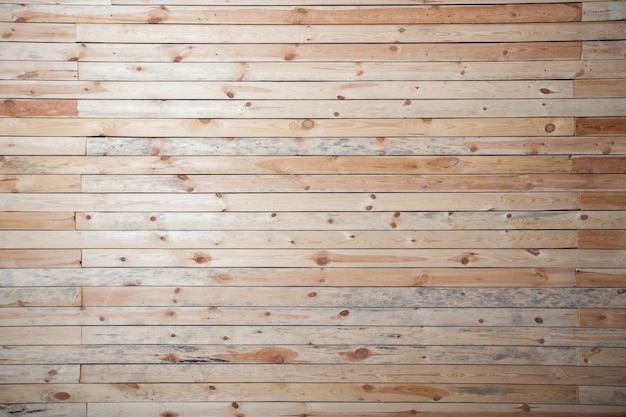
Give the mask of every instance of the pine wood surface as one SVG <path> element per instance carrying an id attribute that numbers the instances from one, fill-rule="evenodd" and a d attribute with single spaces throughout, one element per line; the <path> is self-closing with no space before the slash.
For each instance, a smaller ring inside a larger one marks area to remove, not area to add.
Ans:
<path id="1" fill-rule="evenodd" d="M 261 417 L 536 416 L 555 417 L 626 416 L 626 1 L 484 0 L 31 0 L 0 3 L 0 414 L 51 417 Z"/>

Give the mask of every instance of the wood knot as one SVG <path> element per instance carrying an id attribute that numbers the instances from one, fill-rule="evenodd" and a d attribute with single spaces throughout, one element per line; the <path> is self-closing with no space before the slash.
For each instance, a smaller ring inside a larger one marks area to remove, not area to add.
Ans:
<path id="1" fill-rule="evenodd" d="M 363 360 L 369 358 L 371 354 L 371 352 L 369 349 L 365 348 L 357 348 L 354 353 L 354 357 L 360 360 Z"/>
<path id="2" fill-rule="evenodd" d="M 179 417 L 179 414 L 175 412 L 171 411 L 165 411 L 159 414 L 161 415 L 159 416 L 164 417 Z"/>
<path id="3" fill-rule="evenodd" d="M 540 91 L 543 94 L 552 94 L 555 92 L 547 88 L 541 88 Z"/>
<path id="4" fill-rule="evenodd" d="M 555 125 L 552 123 L 547 123 L 544 128 L 545 132 L 550 133 L 554 132 L 556 129 Z"/>
<path id="5" fill-rule="evenodd" d="M 374 386 L 369 384 L 366 384 L 362 386 L 362 387 L 365 392 L 370 392 L 375 391 L 375 387 Z"/>
<path id="6" fill-rule="evenodd" d="M 315 122 L 314 121 L 310 119 L 305 119 L 301 124 L 302 128 L 307 129 L 311 129 L 315 126 Z"/>
<path id="7" fill-rule="evenodd" d="M 175 363 L 180 361 L 178 360 L 180 360 L 178 355 L 174 353 L 169 353 L 165 355 L 164 360 L 168 361 L 166 362 Z"/>
<path id="8" fill-rule="evenodd" d="M 339 315 L 344 316 L 348 316 L 350 314 L 349 310 L 342 310 L 339 314 Z"/>
<path id="9" fill-rule="evenodd" d="M 537 317 L 533 320 L 538 324 L 542 324 L 543 323 L 543 319 L 541 317 Z"/>
<path id="10" fill-rule="evenodd" d="M 315 254 L 313 259 L 316 264 L 320 266 L 325 266 L 331 263 L 332 260 L 328 253 L 324 252 L 320 252 L 320 253 Z"/>
<path id="11" fill-rule="evenodd" d="M 211 259 L 211 257 L 205 254 L 201 253 L 196 253 L 192 259 L 198 264 L 203 264 L 209 262 Z"/>
<path id="12" fill-rule="evenodd" d="M 57 400 L 64 401 L 70 400 L 71 396 L 69 393 L 65 392 L 57 392 L 53 394 L 51 396 Z"/>
<path id="13" fill-rule="evenodd" d="M 309 294 L 308 292 L 308 297 L 313 298 L 317 296 L 319 294 L 316 292 L 310 292 Z"/>
<path id="14" fill-rule="evenodd" d="M 290 61 L 296 58 L 297 55 L 295 53 L 291 52 L 284 56 L 284 60 L 289 61 Z"/>

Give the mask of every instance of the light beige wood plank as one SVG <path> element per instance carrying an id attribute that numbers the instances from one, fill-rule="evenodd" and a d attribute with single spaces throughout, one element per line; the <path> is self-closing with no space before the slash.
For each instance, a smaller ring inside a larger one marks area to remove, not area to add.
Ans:
<path id="1" fill-rule="evenodd" d="M 14 287 L 12 288 L 0 288 L 0 307 L 5 307 L 52 306 L 59 307 L 80 306 L 82 300 L 80 289 L 75 287 L 71 287 L 49 288 L 44 291 L 38 288 L 32 287 L 28 287 L 18 288 Z"/>
<path id="2" fill-rule="evenodd" d="M 74 213 L 70 212 L 40 212 L 35 215 L 31 213 L 19 212 L 0 212 L 0 229 L 5 230 L 73 230 L 75 224 L 74 217 Z"/>
<path id="3" fill-rule="evenodd" d="M 155 269 L 135 268 L 113 269 L 105 268 L 83 269 L 0 269 L 0 275 L 4 286 L 46 285 L 51 286 L 167 286 L 174 282 L 182 286 L 224 286 L 243 287 L 247 286 L 338 287 L 362 287 L 366 286 L 389 287 L 440 287 L 529 288 L 551 288 L 574 287 L 575 272 L 573 268 L 475 268 L 469 269 L 447 268 L 379 268 L 371 270 L 358 268 L 324 269 L 255 268 L 251 269 L 204 269 L 182 268 Z"/>
<path id="4" fill-rule="evenodd" d="M 0 268 L 42 268 L 40 267 L 53 268 L 80 267 L 81 259 L 81 250 L 75 250 L 64 249 L 54 250 L 14 250 L 6 249 L 0 251 Z"/>
<path id="5" fill-rule="evenodd" d="M 574 97 L 583 97 L 587 98 L 594 97 L 626 97 L 626 79 L 609 79 L 605 80 L 574 80 Z"/>
<path id="6" fill-rule="evenodd" d="M 408 212 L 380 213 L 286 212 L 282 213 L 274 212 L 242 213 L 238 212 L 201 213 L 197 212 L 178 213 L 174 212 L 76 212 L 77 229 L 88 230 L 153 230 L 157 231 L 194 230 L 210 231 L 229 230 L 340 230 L 352 232 L 362 230 L 405 230 L 409 231 L 430 230 L 473 230 L 578 229 L 618 229 L 626 227 L 626 215 L 618 211 L 543 211 L 484 212 Z"/>
<path id="7" fill-rule="evenodd" d="M 44 5 L 30 5 L 26 8 L 15 5 L 6 5 L 0 8 L 0 19 L 27 22 L 112 23 L 135 23 L 240 24 L 374 24 L 429 23 L 505 23 L 578 21 L 582 15 L 581 4 L 559 4 L 463 5 L 449 5 L 437 6 L 412 4 L 411 7 L 389 5 L 381 7 L 377 6 L 358 6 L 355 1 L 355 6 L 312 6 L 295 8 L 287 6 L 217 6 L 189 7 L 171 6 L 167 7 L 139 6 L 80 7 L 76 6 L 61 8 Z M 599 3 L 594 9 L 601 9 L 603 3 Z M 592 6 L 587 6 L 588 14 Z"/>
<path id="8" fill-rule="evenodd" d="M 491 365 L 359 365 L 256 365 L 204 364 L 126 365 L 86 365 L 82 367 L 81 383 L 123 383 L 129 381 L 140 383 L 159 383 L 166 373 L 170 378 L 168 382 L 185 383 L 198 383 L 209 381 L 216 383 L 236 383 L 243 380 L 252 383 L 260 383 L 279 380 L 286 383 L 310 382 L 317 383 L 361 383 L 378 380 L 398 384 L 466 384 L 508 384 L 513 381 L 518 384 L 572 385 L 576 384 L 619 385 L 624 383 L 624 368 L 607 369 L 603 367 L 555 367 Z"/>
<path id="9" fill-rule="evenodd" d="M 191 194 L 182 195 L 172 194 L 79 194 L 69 193 L 63 195 L 63 199 L 59 199 L 57 194 L 27 194 L 11 193 L 0 195 L 0 208 L 5 211 L 77 211 L 86 212 L 95 211 L 122 212 L 171 211 L 191 212 L 208 211 L 278 212 L 291 211 L 326 211 L 330 212 L 357 211 L 361 212 L 376 211 L 444 211 L 549 210 L 575 210 L 580 208 L 579 193 L 575 192 L 519 193 L 380 193 L 376 194 L 354 193 L 310 193 L 306 194 L 268 193 L 261 197 L 253 194 L 227 194 L 213 195 Z M 601 211 L 602 207 L 588 207 Z"/>
<path id="10" fill-rule="evenodd" d="M 204 401 L 208 396 L 214 401 L 350 401 L 385 402 L 411 401 L 432 402 L 443 400 L 447 402 L 462 402 L 474 401 L 479 398 L 489 402 L 537 402 L 561 404 L 565 403 L 572 404 L 576 402 L 576 386 L 508 385 L 505 393 L 502 392 L 501 385 L 473 384 L 430 384 L 426 385 L 410 384 L 335 384 L 295 383 L 287 384 L 275 383 L 249 384 L 243 383 L 203 384 L 141 384 L 129 383 L 127 384 L 35 384 L 22 386 L 8 385 L 0 385 L 0 401 L 5 402 L 11 398 L 13 402 L 46 401 L 89 402 L 100 402 L 114 397 L 117 401 L 136 401 L 142 398 L 159 398 L 164 401 Z"/>
<path id="11" fill-rule="evenodd" d="M 602 1 L 600 2 L 586 2 L 582 3 L 582 21 L 597 21 L 620 20 L 626 20 L 626 5 L 621 1 Z"/>
<path id="12" fill-rule="evenodd" d="M 378 100 L 374 101 L 348 100 L 319 101 L 313 100 L 261 100 L 253 101 L 233 100 L 229 101 L 137 100 L 78 100 L 78 116 L 86 118 L 167 118 L 202 117 L 210 113 L 214 118 L 229 119 L 251 118 L 264 119 L 271 118 L 279 114 L 284 117 L 299 118 L 311 117 L 316 119 L 331 118 L 415 118 L 447 118 L 458 117 L 477 118 L 510 117 L 618 117 L 626 113 L 626 100 L 619 98 L 589 98 L 585 99 L 561 99 L 543 100 L 539 99 L 481 100 Z M 7 116 L 27 115 L 48 116 L 47 112 L 42 110 L 38 100 L 33 109 L 5 111 Z M 66 111 L 69 116 L 73 108 Z"/>
<path id="13" fill-rule="evenodd" d="M 8 135 L 50 136 L 50 134 L 64 136 L 144 136 L 219 137 L 257 137 L 292 136 L 307 137 L 365 136 L 413 136 L 417 135 L 434 136 L 500 136 L 508 134 L 534 136 L 568 136 L 574 133 L 574 120 L 570 118 L 495 118 L 473 119 L 469 118 L 449 119 L 344 119 L 340 120 L 322 119 L 306 119 L 302 120 L 282 119 L 263 120 L 231 119 L 93 119 L 48 118 L 0 118 L 0 128 Z M 578 129 L 582 129 L 580 122 Z"/>
<path id="14" fill-rule="evenodd" d="M 40 417 L 65 417 L 70 416 L 83 417 L 87 417 L 87 406 L 83 403 L 73 403 L 69 404 L 55 403 L 34 403 L 28 404 L 23 403 L 19 404 L 4 404 L 0 405 L 0 411 L 6 411 L 8 415 L 31 414 L 29 413 L 36 414 Z"/>
<path id="15" fill-rule="evenodd" d="M 168 155 L 172 156 L 185 155 L 363 155 L 538 155 L 560 154 L 573 155 L 626 154 L 626 136 L 612 137 L 561 137 L 557 138 L 543 137 L 495 137 L 491 138 L 473 137 L 384 137 L 292 138 L 158 138 L 91 137 L 87 139 L 87 155 Z"/>
<path id="16" fill-rule="evenodd" d="M 399 249 L 422 248 L 529 248 L 578 248 L 578 232 L 574 230 L 564 231 L 553 230 L 545 231 L 524 230 L 520 231 L 385 231 L 338 232 L 328 231 L 243 231 L 156 231 L 6 231 L 0 232 L 0 249 L 37 249 L 136 248 L 193 248 L 202 247 L 225 248 L 280 248 L 284 249 L 297 248 L 331 249 L 350 248 L 358 249 L 377 248 Z M 585 239 L 582 248 L 626 248 L 623 244 L 605 245 L 591 244 L 589 239 Z"/>
<path id="17" fill-rule="evenodd" d="M 49 326 L 43 326 L 39 327 L 0 327 L 0 336 L 4 346 L 54 345 L 77 345 L 81 343 L 81 328 L 78 326 L 65 326 L 61 327 Z"/>
<path id="18" fill-rule="evenodd" d="M 595 60 L 623 60 L 626 46 L 626 40 L 616 40 L 610 41 L 598 40 L 596 41 L 587 41 L 583 43 L 582 55 L 584 59 Z M 614 3 L 620 3 L 619 1 Z"/>
<path id="19" fill-rule="evenodd" d="M 106 287 L 83 287 L 83 304 L 87 306 L 100 307 L 164 306 L 173 307 L 206 307 L 209 298 L 213 307 L 243 306 L 278 307 L 290 307 L 297 300 L 298 305 L 310 307 L 334 307 L 341 311 L 347 307 L 413 307 L 417 305 L 424 307 L 459 307 L 474 308 L 478 305 L 488 308 L 621 308 L 622 295 L 611 289 L 517 288 L 451 288 L 385 288 L 380 286 L 374 291 L 368 288 L 328 288 L 310 287 L 264 288 L 210 287 L 152 287 L 127 286 L 114 288 Z M 532 325 L 538 327 L 543 321 L 543 316 L 537 315 L 532 318 Z M 478 322 L 481 317 L 485 323 L 489 321 L 489 315 L 475 318 L 479 325 L 486 324 Z M 563 299 L 557 299 L 560 293 Z"/>
<path id="20" fill-rule="evenodd" d="M 579 349 L 580 353 L 580 365 L 585 366 L 620 367 L 624 367 L 626 363 L 626 349 L 622 348 L 613 348 L 601 347 L 595 346 L 597 347 L 585 348 Z"/>
<path id="21" fill-rule="evenodd" d="M 37 61 L 25 60 L 27 61 L 0 61 L 0 79 L 5 80 L 61 80 L 65 81 L 78 79 L 77 62 L 59 62 Z M 6 43 L 0 51 L 4 51 Z M 20 57 L 15 57 L 12 59 L 20 59 Z"/>
<path id="22" fill-rule="evenodd" d="M 33 23 L 26 25 L 19 23 L 8 23 L 0 22 L 0 29 L 1 37 L 3 42 L 48 42 L 52 43 L 71 42 L 75 42 L 75 24 L 47 23 Z"/>
<path id="23" fill-rule="evenodd" d="M 348 249 L 333 251 L 322 250 L 314 251 L 301 249 L 161 249 L 84 249 L 82 253 L 82 266 L 87 267 L 285 267 L 380 267 L 388 266 L 411 267 L 492 267 L 504 265 L 527 268 L 538 267 L 622 267 L 626 256 L 626 250 L 581 249 L 529 249 L 525 250 L 513 249 L 495 249 L 456 251 L 441 249 L 370 249 L 366 250 Z"/>
<path id="24" fill-rule="evenodd" d="M 81 192 L 81 179 L 80 175 L 56 175 L 52 176 L 48 175 L 0 175 L 0 193 L 22 193 L 29 192 L 33 193 L 42 192 L 56 192 L 60 193 L 73 192 Z"/>
<path id="25" fill-rule="evenodd" d="M 0 137 L 0 154 L 5 155 L 84 155 L 86 147 L 86 138 L 77 138 L 49 137 Z"/>
<path id="26" fill-rule="evenodd" d="M 580 309 L 580 318 L 581 326 L 586 327 L 620 328 L 626 327 L 626 310 L 622 309 Z"/>
<path id="27" fill-rule="evenodd" d="M 563 3 L 563 0 L 434 0 L 431 4 L 507 4 L 530 3 Z M 414 5 L 415 0 L 368 0 L 358 1 L 352 0 L 348 1 L 344 0 L 321 0 L 314 4 L 333 5 L 353 5 L 351 4 L 366 5 L 373 4 L 386 6 L 407 4 Z M 211 4 L 220 5 L 232 5 L 237 6 L 258 5 L 258 2 L 251 0 L 215 0 Z M 163 4 L 157 0 L 114 0 L 111 4 L 118 5 L 128 5 Z M 168 0 L 168 5 L 205 5 L 201 0 Z M 285 0 L 263 0 L 263 5 L 283 5 Z M 312 0 L 291 0 L 289 4 L 296 5 L 309 5 Z M 31 0 L 31 2 L 36 3 L 44 2 L 46 0 Z M 587 0 L 592 2 L 605 0 Z M 98 1 L 96 0 L 85 0 L 88 1 Z"/>
<path id="28" fill-rule="evenodd" d="M 290 345 L 286 346 L 268 345 L 174 345 L 133 345 L 71 345 L 49 346 L 9 346 L 0 347 L 4 363 L 9 364 L 47 364 L 51 361 L 73 364 L 104 364 L 108 363 L 131 364 L 276 364 L 361 364 L 366 366 L 370 364 L 436 364 L 443 365 L 452 363 L 479 364 L 569 366 L 577 364 L 577 348 L 567 347 L 501 346 L 412 346 L 386 345 L 382 346 L 364 345 Z M 611 348 L 604 348 L 607 352 Z"/>
<path id="29" fill-rule="evenodd" d="M 76 41 L 83 43 L 102 41 L 102 33 L 107 33 L 107 41 L 114 43 L 361 43 L 365 42 L 369 43 L 454 42 L 501 42 L 574 41 L 602 39 L 622 39 L 626 27 L 624 21 L 608 22 L 524 23 L 517 23 L 514 30 L 506 24 L 475 25 L 471 24 L 414 24 L 392 25 L 293 25 L 286 26 L 268 25 L 207 25 L 203 26 L 177 25 L 76 24 Z"/>
<path id="30" fill-rule="evenodd" d="M 626 388 L 623 386 L 579 386 L 579 402 L 582 404 L 606 405 L 619 406 L 626 406 Z"/>
<path id="31" fill-rule="evenodd" d="M 5 384 L 18 384 L 41 383 L 78 383 L 80 378 L 80 367 L 76 365 L 0 365 L 0 383 Z"/>
<path id="32" fill-rule="evenodd" d="M 576 285 L 580 287 L 621 287 L 626 286 L 626 270 L 617 268 L 613 269 L 606 269 L 581 269 L 576 271 Z"/>

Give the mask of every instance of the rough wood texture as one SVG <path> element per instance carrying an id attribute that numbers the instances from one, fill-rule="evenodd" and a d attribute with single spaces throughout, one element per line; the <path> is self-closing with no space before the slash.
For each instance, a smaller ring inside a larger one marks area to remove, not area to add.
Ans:
<path id="1" fill-rule="evenodd" d="M 0 415 L 56 417 L 445 417 L 612 417 L 626 415 L 626 1 L 479 0 L 3 0 L 0 5 Z"/>

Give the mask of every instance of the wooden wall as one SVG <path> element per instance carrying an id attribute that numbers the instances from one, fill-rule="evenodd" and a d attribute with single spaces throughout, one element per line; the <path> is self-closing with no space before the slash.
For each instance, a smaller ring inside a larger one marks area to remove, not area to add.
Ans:
<path id="1" fill-rule="evenodd" d="M 571 2 L 507 0 L 166 0 L 10 0 L 0 2 L 0 414 L 4 416 L 172 417 L 605 416 L 626 415 L 626 1 Z"/>

